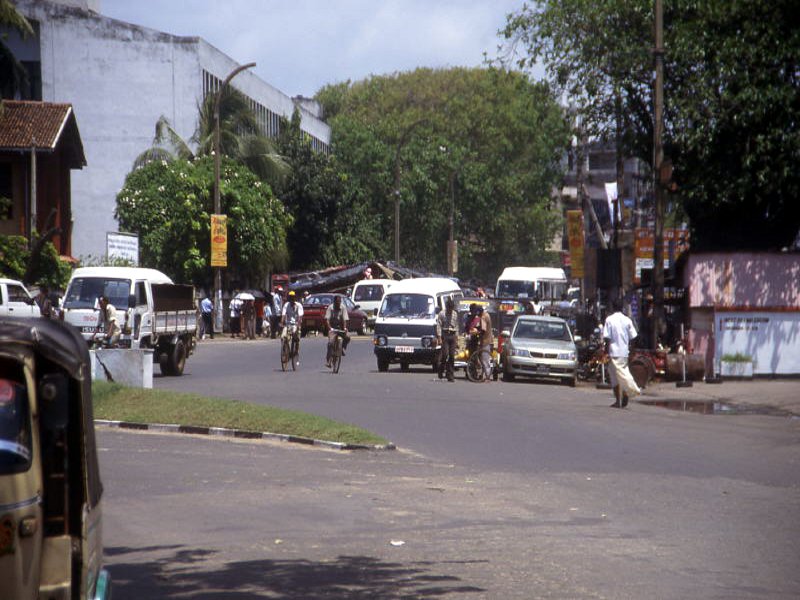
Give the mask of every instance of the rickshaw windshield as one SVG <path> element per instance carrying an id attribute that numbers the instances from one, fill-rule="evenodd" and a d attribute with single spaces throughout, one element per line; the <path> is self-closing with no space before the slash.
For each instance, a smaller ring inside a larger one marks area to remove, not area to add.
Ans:
<path id="1" fill-rule="evenodd" d="M 393 317 L 416 318 L 433 318 L 435 313 L 434 297 L 425 294 L 403 293 L 390 293 L 385 296 L 378 316 L 386 318 Z"/>
<path id="2" fill-rule="evenodd" d="M 29 470 L 31 463 L 31 425 L 27 391 L 25 386 L 17 381 L 0 377 L 0 475 L 5 475 L 23 472 Z"/>

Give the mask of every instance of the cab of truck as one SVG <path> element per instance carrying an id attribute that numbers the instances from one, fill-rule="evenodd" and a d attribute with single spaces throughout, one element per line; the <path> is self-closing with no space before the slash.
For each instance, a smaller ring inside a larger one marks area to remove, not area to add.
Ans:
<path id="1" fill-rule="evenodd" d="M 16 280 L 4 278 L 0 278 L 0 316 L 11 317 L 36 317 L 40 316 L 40 312 L 34 301 L 33 297 L 21 282 Z"/>
<path id="2" fill-rule="evenodd" d="M 76 269 L 73 273 L 62 301 L 62 310 L 63 320 L 78 328 L 84 338 L 89 342 L 98 331 L 99 317 L 98 296 L 105 295 L 118 311 L 119 324 L 122 330 L 124 343 L 136 348 L 140 339 L 140 329 L 153 305 L 152 284 L 171 284 L 172 280 L 162 272 L 152 269 L 128 267 L 85 267 Z"/>

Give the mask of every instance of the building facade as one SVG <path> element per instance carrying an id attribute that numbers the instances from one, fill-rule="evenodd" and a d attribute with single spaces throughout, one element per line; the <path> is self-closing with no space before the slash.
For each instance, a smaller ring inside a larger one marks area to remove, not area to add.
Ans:
<path id="1" fill-rule="evenodd" d="M 152 144 L 156 122 L 163 114 L 180 136 L 188 140 L 196 130 L 199 106 L 204 95 L 217 90 L 225 78 L 239 63 L 199 37 L 176 36 L 102 16 L 98 0 L 16 0 L 15 5 L 33 24 L 36 36 L 23 39 L 11 31 L 5 43 L 28 70 L 31 82 L 27 99 L 70 103 L 80 124 L 87 166 L 72 176 L 72 255 L 76 257 L 101 256 L 105 255 L 106 233 L 118 231 L 114 215 L 116 197 L 135 158 Z M 265 134 L 277 136 L 280 117 L 290 118 L 297 105 L 301 115 L 301 126 L 316 150 L 326 152 L 330 141 L 330 129 L 306 99 L 297 102 L 247 70 L 238 75 L 232 85 L 247 97 Z"/>

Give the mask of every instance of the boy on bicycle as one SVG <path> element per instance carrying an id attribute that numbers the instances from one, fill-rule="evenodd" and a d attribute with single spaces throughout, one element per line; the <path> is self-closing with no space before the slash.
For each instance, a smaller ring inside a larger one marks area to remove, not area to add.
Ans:
<path id="1" fill-rule="evenodd" d="M 335 295 L 332 303 L 327 307 L 324 319 L 326 328 L 328 329 L 328 339 L 326 359 L 326 366 L 331 368 L 331 355 L 334 341 L 338 335 L 343 335 L 342 355 L 344 353 L 351 338 L 347 334 L 347 326 L 349 318 L 346 307 L 342 303 L 342 296 Z"/>
<path id="2" fill-rule="evenodd" d="M 288 291 L 288 301 L 282 306 L 280 323 L 281 331 L 281 338 L 286 339 L 289 335 L 289 329 L 292 328 L 296 331 L 299 330 L 303 315 L 303 305 L 296 301 L 296 294 L 294 290 Z M 299 335 L 298 338 L 298 353 L 299 351 Z"/>

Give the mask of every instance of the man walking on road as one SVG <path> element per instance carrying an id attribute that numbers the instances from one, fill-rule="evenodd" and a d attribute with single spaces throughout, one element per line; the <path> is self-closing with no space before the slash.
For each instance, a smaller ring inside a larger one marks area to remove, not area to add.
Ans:
<path id="1" fill-rule="evenodd" d="M 441 345 L 441 354 L 438 373 L 438 377 L 442 379 L 446 368 L 447 381 L 454 381 L 454 361 L 457 343 L 458 327 L 458 314 L 454 309 L 454 302 L 452 298 L 447 298 L 445 304 L 445 310 L 439 313 L 436 320 L 436 334 L 440 341 Z"/>
<path id="2" fill-rule="evenodd" d="M 615 402 L 611 407 L 622 408 L 628 406 L 629 396 L 635 396 L 641 392 L 628 367 L 628 361 L 630 342 L 637 337 L 637 332 L 630 318 L 622 312 L 622 302 L 621 298 L 615 298 L 612 303 L 613 313 L 606 318 L 603 328 L 603 334 L 610 365 L 610 381 L 614 392 Z"/>

